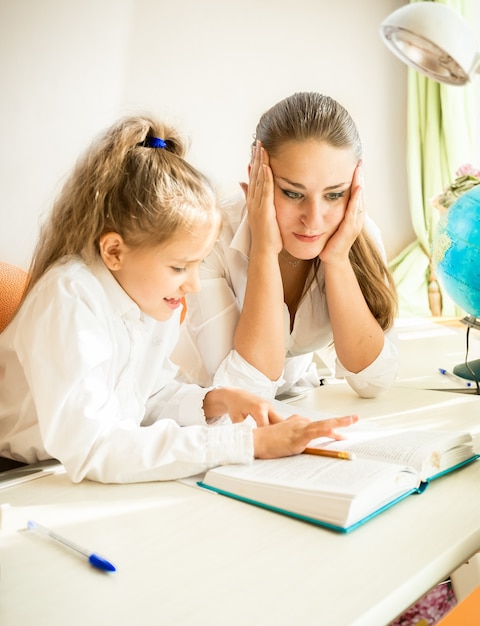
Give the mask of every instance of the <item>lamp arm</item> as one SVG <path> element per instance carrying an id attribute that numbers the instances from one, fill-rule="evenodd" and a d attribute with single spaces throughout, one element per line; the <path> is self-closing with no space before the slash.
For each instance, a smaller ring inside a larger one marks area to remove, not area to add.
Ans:
<path id="1" fill-rule="evenodd" d="M 480 52 L 477 52 L 474 59 L 472 66 L 472 72 L 470 73 L 474 74 L 475 73 L 480 74 Z"/>

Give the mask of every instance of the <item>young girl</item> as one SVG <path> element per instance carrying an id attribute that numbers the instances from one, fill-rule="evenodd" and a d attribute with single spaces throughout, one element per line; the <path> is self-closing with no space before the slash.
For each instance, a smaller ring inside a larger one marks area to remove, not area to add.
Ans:
<path id="1" fill-rule="evenodd" d="M 312 359 L 314 351 L 334 346 L 336 377 L 344 377 L 359 396 L 372 397 L 390 386 L 396 375 L 399 356 L 393 326 L 396 304 L 395 290 L 384 261 L 384 250 L 378 228 L 365 214 L 360 138 L 352 118 L 344 108 L 330 97 L 315 93 L 298 93 L 279 102 L 262 116 L 257 127 L 252 160 L 249 167 L 249 185 L 244 185 L 244 193 L 226 202 L 227 220 L 215 249 L 201 267 L 202 292 L 187 299 L 188 315 L 174 360 L 181 365 L 186 379 L 203 384 L 240 385 L 269 398 L 320 384 Z"/>
<path id="2" fill-rule="evenodd" d="M 355 416 L 312 423 L 298 416 L 283 421 L 267 402 L 238 388 L 204 389 L 175 381 L 176 369 L 168 358 L 178 336 L 183 296 L 199 288 L 199 264 L 212 248 L 221 222 L 213 191 L 206 179 L 183 159 L 184 145 L 175 130 L 147 118 L 127 118 L 114 125 L 90 150 L 74 169 L 41 233 L 30 270 L 30 280 L 24 300 L 13 320 L 0 336 L 0 455 L 30 463 L 52 457 L 61 461 L 73 482 L 86 478 L 103 482 L 126 482 L 174 479 L 191 475 L 223 463 L 249 463 L 255 456 L 265 458 L 301 453 L 311 439 L 323 435 L 339 438 L 332 429 L 353 423 Z"/>

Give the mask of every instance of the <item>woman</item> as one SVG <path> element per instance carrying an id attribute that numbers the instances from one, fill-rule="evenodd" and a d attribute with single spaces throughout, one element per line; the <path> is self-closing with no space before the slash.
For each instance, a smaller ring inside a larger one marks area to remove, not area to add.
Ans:
<path id="1" fill-rule="evenodd" d="M 268 398 L 320 384 L 312 358 L 315 351 L 333 346 L 336 356 L 336 376 L 344 378 L 361 397 L 373 397 L 392 384 L 398 368 L 398 349 L 393 327 L 396 305 L 395 289 L 385 263 L 383 246 L 378 228 L 365 214 L 360 138 L 352 118 L 342 106 L 330 97 L 315 93 L 297 93 L 276 104 L 261 117 L 256 132 L 248 184 L 243 186 L 244 195 L 229 200 L 225 206 L 225 224 L 218 243 L 201 268 L 202 291 L 187 298 L 187 319 L 174 358 L 180 364 L 187 379 L 206 385 L 240 385 Z M 196 348 L 197 360 L 192 361 L 192 347 Z"/>

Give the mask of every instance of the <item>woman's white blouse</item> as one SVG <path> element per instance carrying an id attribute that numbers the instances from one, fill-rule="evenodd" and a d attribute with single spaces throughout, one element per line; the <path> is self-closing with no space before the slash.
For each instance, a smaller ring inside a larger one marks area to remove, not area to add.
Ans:
<path id="1" fill-rule="evenodd" d="M 202 288 L 200 292 L 187 295 L 187 320 L 182 326 L 180 340 L 171 359 L 180 365 L 185 380 L 203 385 L 240 386 L 267 398 L 297 389 L 319 385 L 317 371 L 312 360 L 314 352 L 321 351 L 322 359 L 334 369 L 336 377 L 346 379 L 351 387 L 362 397 L 372 397 L 391 386 L 398 369 L 399 356 L 397 336 L 393 330 L 386 333 L 383 349 L 375 361 L 359 373 L 350 372 L 336 358 L 332 345 L 333 335 L 323 286 L 323 272 L 320 264 L 319 280 L 314 282 L 297 310 L 293 329 L 290 334 L 290 318 L 288 308 L 284 304 L 284 324 L 286 344 L 286 356 L 282 378 L 272 381 L 242 358 L 233 348 L 233 337 L 244 300 L 251 238 L 247 220 L 244 197 L 241 193 L 228 199 L 224 205 L 225 221 L 221 235 L 214 249 L 201 267 Z M 385 257 L 380 231 L 367 216 L 366 229 Z"/>
<path id="2" fill-rule="evenodd" d="M 219 464 L 250 462 L 253 458 L 252 418 L 234 425 L 227 419 L 208 426 L 202 410 L 203 399 L 208 390 L 178 382 L 175 378 L 178 369 L 168 358 L 178 338 L 180 310 L 167 322 L 158 322 L 146 316 L 122 289 L 101 261 L 89 268 L 79 259 L 72 259 L 51 268 L 36 285 L 13 321 L 0 336 L 0 455 L 30 462 L 54 457 L 63 463 L 71 479 L 76 482 L 86 478 L 103 482 L 133 482 L 175 479 L 195 474 Z"/>

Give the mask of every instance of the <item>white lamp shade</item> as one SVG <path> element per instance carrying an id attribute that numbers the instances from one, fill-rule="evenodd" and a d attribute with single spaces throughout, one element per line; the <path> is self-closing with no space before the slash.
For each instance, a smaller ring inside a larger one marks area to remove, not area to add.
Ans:
<path id="1" fill-rule="evenodd" d="M 447 5 L 429 1 L 410 4 L 395 11 L 382 22 L 380 30 L 381 36 L 388 48 L 409 66 L 437 81 L 454 85 L 462 85 L 471 80 L 475 72 L 479 71 L 480 61 L 476 38 L 468 22 L 457 12 Z"/>

